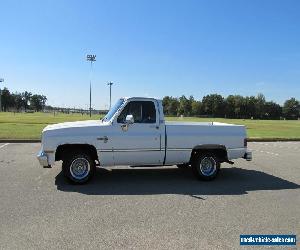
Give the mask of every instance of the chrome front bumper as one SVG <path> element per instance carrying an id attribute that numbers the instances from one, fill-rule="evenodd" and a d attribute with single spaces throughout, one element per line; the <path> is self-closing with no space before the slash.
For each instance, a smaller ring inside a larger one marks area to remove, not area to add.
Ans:
<path id="1" fill-rule="evenodd" d="M 252 152 L 251 151 L 247 151 L 244 155 L 244 157 L 242 157 L 248 161 L 252 161 Z"/>
<path id="2" fill-rule="evenodd" d="M 37 157 L 41 166 L 45 167 L 49 167 L 49 165 L 50 165 L 48 161 L 48 157 L 45 152 L 41 150 L 38 154 Z"/>

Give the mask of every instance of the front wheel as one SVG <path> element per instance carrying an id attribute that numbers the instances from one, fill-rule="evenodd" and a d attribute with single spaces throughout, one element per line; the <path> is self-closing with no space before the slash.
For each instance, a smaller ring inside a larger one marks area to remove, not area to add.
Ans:
<path id="1" fill-rule="evenodd" d="M 203 180 L 208 181 L 212 180 L 216 178 L 220 169 L 220 163 L 218 159 L 214 154 L 208 153 L 200 153 L 194 160 L 192 163 L 192 168 L 194 173 L 199 179 Z"/>
<path id="2" fill-rule="evenodd" d="M 95 162 L 91 157 L 89 154 L 77 152 L 79 153 L 74 152 L 66 156 L 66 157 L 63 161 L 63 162 L 62 166 L 65 177 L 69 179 L 71 182 L 76 183 L 85 183 L 90 179 L 91 179 L 95 172 Z"/>

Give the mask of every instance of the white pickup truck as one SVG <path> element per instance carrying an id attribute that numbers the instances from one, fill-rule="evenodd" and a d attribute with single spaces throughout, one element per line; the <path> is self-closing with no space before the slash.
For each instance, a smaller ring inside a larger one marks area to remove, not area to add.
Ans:
<path id="1" fill-rule="evenodd" d="M 65 176 L 74 183 L 85 183 L 94 175 L 96 166 L 116 166 L 120 165 L 141 166 L 153 166 L 176 165 L 181 168 L 191 166 L 198 179 L 211 180 L 217 176 L 222 162 L 233 163 L 231 159 L 243 158 L 250 161 L 253 155 L 247 149 L 246 130 L 244 126 L 213 122 L 166 122 L 164 118 L 162 101 L 151 98 L 120 98 L 103 119 L 90 121 L 69 122 L 47 126 L 42 133 L 41 149 L 37 157 L 41 165 L 45 167 L 51 167 L 56 161 L 63 160 L 62 167 Z"/>

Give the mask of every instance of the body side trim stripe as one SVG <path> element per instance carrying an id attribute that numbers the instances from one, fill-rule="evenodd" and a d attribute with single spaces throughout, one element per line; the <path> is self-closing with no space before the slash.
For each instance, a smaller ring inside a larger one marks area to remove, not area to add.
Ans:
<path id="1" fill-rule="evenodd" d="M 190 151 L 193 149 L 189 148 L 167 148 L 167 151 Z"/>
<path id="2" fill-rule="evenodd" d="M 104 152 L 139 152 L 156 151 L 165 151 L 165 150 L 166 149 L 162 149 L 156 148 L 158 149 L 97 149 L 97 151 Z M 191 151 L 193 149 L 185 148 L 169 148 L 171 149 L 167 149 L 166 151 Z"/>
<path id="3" fill-rule="evenodd" d="M 162 150 L 158 148 L 156 149 L 97 149 L 97 151 L 104 152 L 140 152 L 155 151 L 162 151 Z"/>

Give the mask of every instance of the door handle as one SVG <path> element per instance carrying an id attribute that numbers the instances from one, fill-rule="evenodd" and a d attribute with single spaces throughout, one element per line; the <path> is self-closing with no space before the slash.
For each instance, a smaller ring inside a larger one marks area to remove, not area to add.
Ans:
<path id="1" fill-rule="evenodd" d="M 154 128 L 159 129 L 159 126 L 157 125 L 150 125 L 150 128 Z"/>
<path id="2" fill-rule="evenodd" d="M 105 143 L 107 143 L 108 139 L 108 137 L 106 136 L 102 137 L 98 137 L 97 140 L 101 140 Z"/>

